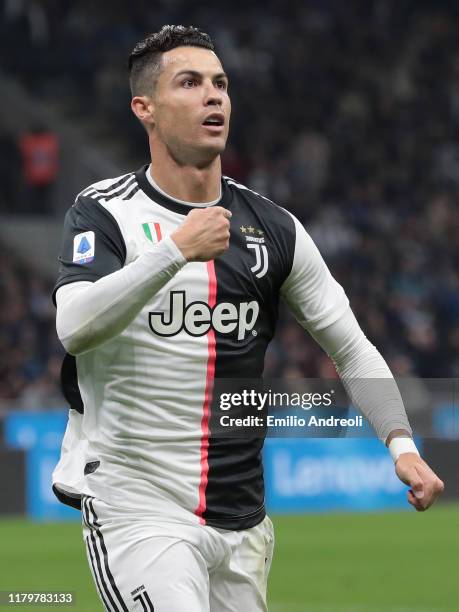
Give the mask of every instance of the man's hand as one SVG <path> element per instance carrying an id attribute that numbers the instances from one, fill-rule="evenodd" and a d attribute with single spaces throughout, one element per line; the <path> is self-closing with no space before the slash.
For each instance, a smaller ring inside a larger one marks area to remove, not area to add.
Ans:
<path id="1" fill-rule="evenodd" d="M 408 502 L 414 506 L 417 511 L 425 511 L 431 506 L 442 492 L 444 488 L 444 484 L 436 475 L 423 459 L 414 453 L 407 452 L 400 455 L 395 465 L 396 473 L 400 480 L 411 487 L 407 494 Z"/>
<path id="2" fill-rule="evenodd" d="M 213 206 L 206 208 L 196 208 L 191 210 L 184 221 L 180 226 L 171 236 L 187 261 L 209 261 L 223 254 L 229 247 L 231 212 L 224 208 L 219 206 Z"/>

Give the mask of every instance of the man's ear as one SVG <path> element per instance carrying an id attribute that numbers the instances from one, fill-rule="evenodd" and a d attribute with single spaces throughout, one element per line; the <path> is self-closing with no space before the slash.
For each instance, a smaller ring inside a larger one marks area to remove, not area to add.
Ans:
<path id="1" fill-rule="evenodd" d="M 150 127 L 154 125 L 154 116 L 155 106 L 153 102 L 151 97 L 147 96 L 134 96 L 131 101 L 131 108 L 133 112 L 142 124 L 146 127 Z"/>

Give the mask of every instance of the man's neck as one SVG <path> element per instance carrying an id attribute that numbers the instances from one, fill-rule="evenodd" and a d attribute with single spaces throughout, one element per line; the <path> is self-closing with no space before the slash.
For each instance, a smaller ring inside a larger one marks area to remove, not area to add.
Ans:
<path id="1" fill-rule="evenodd" d="M 201 203 L 210 202 L 218 199 L 221 194 L 221 164 L 220 157 L 215 158 L 212 163 L 204 168 L 199 168 L 191 166 L 181 166 L 171 159 L 161 159 L 152 154 L 152 162 L 150 168 L 150 172 L 153 179 L 162 190 L 170 196 L 179 200 L 192 203 Z"/>

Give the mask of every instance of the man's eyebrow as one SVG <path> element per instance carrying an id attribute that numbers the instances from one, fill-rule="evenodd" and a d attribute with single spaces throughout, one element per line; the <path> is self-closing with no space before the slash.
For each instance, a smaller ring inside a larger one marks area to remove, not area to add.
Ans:
<path id="1" fill-rule="evenodd" d="M 204 75 L 198 71 L 197 71 L 190 69 L 186 69 L 179 71 L 175 76 L 174 74 L 174 79 L 184 75 L 190 75 L 194 77 L 200 78 Z M 213 74 L 213 79 L 218 79 L 225 78 L 228 82 L 228 77 L 226 73 L 224 72 L 220 72 L 214 75 Z"/>

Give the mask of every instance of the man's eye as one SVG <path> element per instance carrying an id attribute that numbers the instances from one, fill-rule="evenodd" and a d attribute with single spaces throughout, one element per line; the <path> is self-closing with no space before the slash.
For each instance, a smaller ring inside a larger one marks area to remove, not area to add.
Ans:
<path id="1" fill-rule="evenodd" d="M 217 89 L 218 88 L 224 90 L 228 89 L 227 88 L 227 84 L 226 81 L 222 80 L 220 80 L 216 82 Z"/>
<path id="2" fill-rule="evenodd" d="M 187 79 L 183 81 L 182 84 L 185 88 L 191 88 L 198 82 L 194 79 Z"/>

